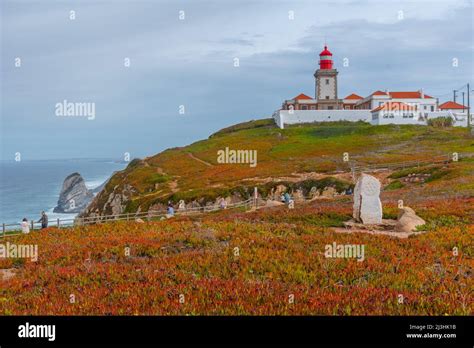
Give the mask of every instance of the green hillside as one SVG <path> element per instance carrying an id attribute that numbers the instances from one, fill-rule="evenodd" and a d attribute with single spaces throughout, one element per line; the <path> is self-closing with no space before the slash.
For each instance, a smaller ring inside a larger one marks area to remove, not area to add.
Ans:
<path id="1" fill-rule="evenodd" d="M 467 129 L 412 126 L 373 126 L 363 123 L 334 123 L 299 125 L 280 131 L 269 119 L 235 125 L 217 132 L 208 139 L 180 148 L 170 149 L 151 157 L 133 160 L 125 170 L 114 175 L 86 212 L 89 216 L 128 212 L 132 221 L 110 221 L 63 228 L 51 227 L 30 233 L 6 237 L 13 243 L 38 246 L 39 259 L 34 262 L 21 258 L 0 259 L 0 313 L 4 315 L 473 315 L 473 291 L 474 230 L 472 208 L 474 204 L 473 139 Z M 353 214 L 352 197 L 343 193 L 353 184 L 352 167 L 356 173 L 367 170 L 381 181 L 383 219 L 397 219 L 400 198 L 426 222 L 412 235 L 343 228 Z M 182 198 L 189 204 L 215 204 L 217 196 L 241 200 L 250 196 L 256 186 L 262 199 L 275 199 L 274 189 L 289 192 L 296 198 L 298 191 L 305 196 L 314 191 L 339 193 L 304 201 L 295 199 L 294 210 L 283 204 L 222 209 L 209 213 L 187 215 L 179 214 L 172 218 L 135 218 L 132 213 L 162 208 L 171 200 L 175 203 Z M 258 150 L 258 165 L 217 163 L 217 151 L 225 148 Z M 362 258 L 327 256 L 326 248 L 336 245 L 364 247 Z M 452 152 L 460 153 L 459 161 L 452 161 Z M 346 151 L 351 161 L 342 161 Z"/>
<path id="2" fill-rule="evenodd" d="M 442 167 L 419 167 L 415 170 L 434 171 L 431 180 L 416 187 L 410 187 L 410 191 L 416 190 L 441 191 L 446 189 L 445 180 L 451 181 L 450 193 L 474 191 L 473 181 L 464 179 L 474 174 L 472 158 L 465 158 L 474 152 L 474 140 L 466 128 L 438 128 L 421 126 L 399 125 L 374 126 L 366 123 L 336 122 L 290 126 L 283 130 L 275 126 L 272 119 L 247 122 L 232 126 L 215 133 L 206 139 L 184 147 L 169 149 L 151 157 L 133 160 L 126 169 L 114 175 L 105 188 L 88 208 L 84 215 L 145 211 L 158 207 L 170 200 L 176 203 L 181 199 L 201 203 L 214 202 L 217 197 L 239 197 L 243 199 L 250 196 L 254 186 L 258 186 L 263 196 L 280 183 L 312 181 L 313 186 L 330 177 L 333 183 L 343 187 L 351 186 L 350 163 L 363 167 L 411 161 L 428 162 L 443 155 L 447 160 L 451 152 L 461 153 L 461 161 Z M 237 150 L 257 150 L 257 164 L 254 168 L 247 164 L 219 164 L 217 152 L 226 148 Z M 403 176 L 396 178 L 385 175 L 383 178 L 388 190 L 402 190 L 407 187 L 403 182 Z M 348 153 L 351 162 L 343 162 L 343 153 Z"/>

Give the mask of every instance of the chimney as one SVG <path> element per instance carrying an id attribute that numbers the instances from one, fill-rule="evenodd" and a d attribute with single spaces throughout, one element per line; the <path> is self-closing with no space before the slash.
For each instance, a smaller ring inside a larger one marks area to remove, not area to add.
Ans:
<path id="1" fill-rule="evenodd" d="M 420 89 L 419 91 L 422 99 L 424 99 L 424 94 L 423 89 Z"/>

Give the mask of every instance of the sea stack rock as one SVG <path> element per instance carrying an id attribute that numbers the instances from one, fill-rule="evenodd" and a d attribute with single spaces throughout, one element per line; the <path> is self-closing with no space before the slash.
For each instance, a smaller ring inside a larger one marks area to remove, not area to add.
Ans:
<path id="1" fill-rule="evenodd" d="M 57 205 L 54 209 L 54 213 L 79 213 L 87 206 L 94 196 L 92 192 L 88 190 L 82 177 L 79 173 L 73 173 L 65 178 Z"/>
<path id="2" fill-rule="evenodd" d="M 379 199 L 381 185 L 378 179 L 372 176 L 365 174 L 361 174 L 354 188 L 354 194 L 353 217 L 355 220 L 364 224 L 382 224 L 382 206 L 380 198 Z"/>

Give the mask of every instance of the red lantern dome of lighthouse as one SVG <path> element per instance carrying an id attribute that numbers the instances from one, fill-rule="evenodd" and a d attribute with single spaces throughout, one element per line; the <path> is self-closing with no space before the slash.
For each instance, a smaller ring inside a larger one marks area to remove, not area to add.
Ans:
<path id="1" fill-rule="evenodd" d="M 319 61 L 320 69 L 333 69 L 333 65 L 332 54 L 327 48 L 327 46 L 324 46 L 324 50 L 319 54 L 320 58 L 320 63 Z"/>

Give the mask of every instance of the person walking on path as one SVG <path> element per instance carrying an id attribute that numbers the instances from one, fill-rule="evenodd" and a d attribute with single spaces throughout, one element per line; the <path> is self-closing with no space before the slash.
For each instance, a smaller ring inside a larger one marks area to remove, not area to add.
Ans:
<path id="1" fill-rule="evenodd" d="M 48 227 L 48 217 L 44 211 L 42 211 L 41 216 L 41 217 L 37 222 L 41 223 L 41 229 L 44 229 Z"/>

